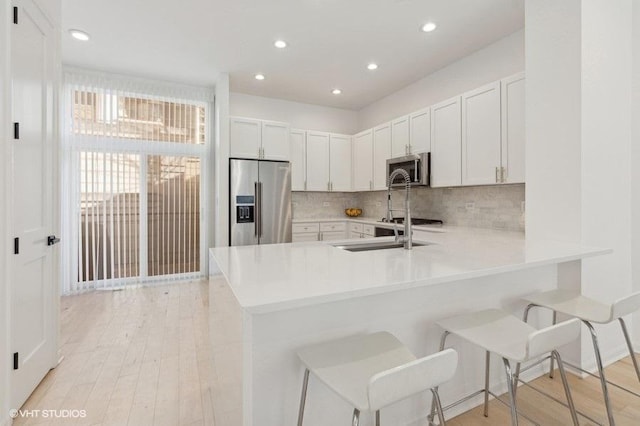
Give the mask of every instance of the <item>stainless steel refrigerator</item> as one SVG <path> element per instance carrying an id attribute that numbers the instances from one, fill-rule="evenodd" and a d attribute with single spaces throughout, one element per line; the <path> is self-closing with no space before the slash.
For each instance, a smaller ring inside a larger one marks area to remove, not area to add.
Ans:
<path id="1" fill-rule="evenodd" d="M 235 246 L 259 244 L 285 243 L 292 241 L 291 179 L 290 162 L 266 161 L 239 159 L 230 159 L 230 245 Z"/>

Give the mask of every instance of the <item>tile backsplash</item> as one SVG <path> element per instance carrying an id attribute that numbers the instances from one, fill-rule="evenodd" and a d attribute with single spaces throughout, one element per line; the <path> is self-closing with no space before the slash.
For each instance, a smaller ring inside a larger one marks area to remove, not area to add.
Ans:
<path id="1" fill-rule="evenodd" d="M 503 185 L 447 188 L 412 187 L 411 192 L 411 201 L 412 215 L 416 217 L 440 219 L 449 225 L 524 231 L 524 218 L 525 184 L 520 184 Z M 293 219 L 314 219 L 343 217 L 345 208 L 358 207 L 363 209 L 363 217 L 379 219 L 386 215 L 386 191 L 355 193 L 299 192 L 293 192 Z M 392 200 L 394 208 L 403 209 L 404 191 L 394 190 Z M 401 216 L 402 212 L 396 212 L 395 216 Z"/>

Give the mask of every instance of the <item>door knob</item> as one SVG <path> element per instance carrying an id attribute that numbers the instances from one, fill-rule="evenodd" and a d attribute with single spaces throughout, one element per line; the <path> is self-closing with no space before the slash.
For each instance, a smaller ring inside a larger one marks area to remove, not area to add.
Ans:
<path id="1" fill-rule="evenodd" d="M 60 238 L 58 238 L 54 235 L 52 235 L 47 237 L 47 245 L 50 246 L 60 242 Z"/>

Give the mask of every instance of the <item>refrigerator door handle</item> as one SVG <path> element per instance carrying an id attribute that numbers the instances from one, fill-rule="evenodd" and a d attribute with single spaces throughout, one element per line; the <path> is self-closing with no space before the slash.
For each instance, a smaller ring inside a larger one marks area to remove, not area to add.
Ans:
<path id="1" fill-rule="evenodd" d="M 257 216 L 258 238 L 262 237 L 262 198 L 263 194 L 262 193 L 262 182 L 257 182 L 257 198 L 258 212 Z"/>
<path id="2" fill-rule="evenodd" d="M 259 235 L 259 225 L 260 211 L 259 188 L 259 184 L 258 182 L 254 182 L 255 205 L 254 229 L 254 234 L 257 238 Z"/>

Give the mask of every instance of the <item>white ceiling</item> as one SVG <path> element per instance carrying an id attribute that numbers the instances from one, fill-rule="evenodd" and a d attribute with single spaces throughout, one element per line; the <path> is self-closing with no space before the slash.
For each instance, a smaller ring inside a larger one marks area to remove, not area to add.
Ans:
<path id="1" fill-rule="evenodd" d="M 213 86 L 219 72 L 230 72 L 231 91 L 357 110 L 472 52 L 522 28 L 524 24 L 524 0 L 166 0 L 62 0 L 62 29 L 78 28 L 90 32 L 92 39 L 83 44 L 63 33 L 63 62 L 70 65 L 198 85 Z M 427 21 L 437 22 L 438 28 L 433 33 L 422 33 L 419 28 Z M 272 44 L 279 37 L 290 43 L 286 49 L 275 49 Z M 365 69 L 369 61 L 379 63 L 379 69 L 373 72 Z M 330 90 L 336 87 L 343 89 L 343 95 L 332 95 Z M 260 71 L 267 78 L 260 82 L 252 77 Z"/>

